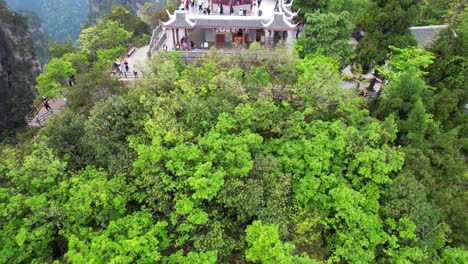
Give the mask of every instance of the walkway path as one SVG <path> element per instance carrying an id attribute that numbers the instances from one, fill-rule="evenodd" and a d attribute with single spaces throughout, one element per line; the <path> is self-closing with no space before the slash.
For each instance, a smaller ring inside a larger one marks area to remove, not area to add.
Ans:
<path id="1" fill-rule="evenodd" d="M 128 81 L 134 82 L 136 79 L 133 73 L 133 67 L 135 66 L 138 72 L 138 78 L 142 78 L 143 76 L 141 70 L 147 63 L 149 59 L 148 57 L 149 45 L 149 44 L 136 49 L 130 56 L 126 56 L 124 59 L 129 63 L 129 71 L 126 75 L 128 76 L 123 75 L 119 76 L 119 81 L 125 82 Z"/>
<path id="2" fill-rule="evenodd" d="M 148 57 L 149 45 L 149 44 L 136 49 L 131 56 L 125 58 L 129 64 L 130 70 L 135 66 L 136 66 L 138 70 L 138 67 L 146 64 L 148 60 Z"/>

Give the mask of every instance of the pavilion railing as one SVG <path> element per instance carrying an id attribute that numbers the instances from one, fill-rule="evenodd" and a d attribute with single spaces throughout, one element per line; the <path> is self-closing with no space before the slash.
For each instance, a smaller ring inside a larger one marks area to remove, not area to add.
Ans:
<path id="1" fill-rule="evenodd" d="M 241 52 L 234 50 L 220 50 L 214 53 L 209 50 L 193 50 L 191 51 L 176 51 L 180 54 L 180 58 L 189 64 L 197 59 L 202 58 L 206 58 L 212 56 L 231 56 L 235 58 L 241 54 L 242 58 L 249 61 L 256 61 L 264 59 L 271 59 L 274 57 L 273 53 L 269 52 L 251 51 L 247 51 Z"/>
<path id="2" fill-rule="evenodd" d="M 40 115 L 39 116 L 40 111 L 42 108 L 42 102 L 40 101 L 36 101 L 33 105 L 32 109 L 27 115 L 25 119 L 27 124 L 32 127 L 35 121 L 41 128 L 47 119 L 47 118 L 53 113 L 48 111 Z"/>

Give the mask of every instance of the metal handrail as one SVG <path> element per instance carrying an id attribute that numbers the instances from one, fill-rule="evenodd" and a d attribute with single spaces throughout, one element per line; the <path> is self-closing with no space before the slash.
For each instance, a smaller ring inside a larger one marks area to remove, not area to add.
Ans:
<path id="1" fill-rule="evenodd" d="M 34 115 L 35 116 L 30 116 L 28 113 L 28 116 L 26 118 L 27 124 L 30 124 L 35 121 L 42 127 L 44 123 L 53 112 L 52 111 L 48 111 L 38 116 Z"/>
<path id="2" fill-rule="evenodd" d="M 33 103 L 32 108 L 32 110 L 27 114 L 25 118 L 27 123 L 33 122 L 32 121 L 37 114 L 39 114 L 40 111 L 42 107 L 42 102 L 38 101 L 38 102 Z"/>
<path id="3" fill-rule="evenodd" d="M 167 36 L 166 32 L 163 29 L 161 25 L 158 25 L 153 31 L 152 37 L 151 38 L 149 52 L 148 56 L 152 56 L 155 51 L 157 51 L 164 41 L 166 40 Z"/>
<path id="4" fill-rule="evenodd" d="M 162 31 L 163 30 L 161 25 L 158 25 L 153 31 L 150 43 L 150 48 L 153 48 L 154 45 L 157 40 L 157 37 Z"/>

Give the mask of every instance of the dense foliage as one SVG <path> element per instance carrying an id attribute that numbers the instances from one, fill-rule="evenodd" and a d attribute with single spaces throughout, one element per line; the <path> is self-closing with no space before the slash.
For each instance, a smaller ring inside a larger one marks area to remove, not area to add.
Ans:
<path id="1" fill-rule="evenodd" d="M 164 7 L 166 0 L 162 1 L 146 0 L 108 0 L 104 1 L 98 0 L 89 0 L 90 9 L 92 10 L 90 13 L 90 19 L 94 20 L 103 16 L 111 12 L 113 6 L 121 5 L 125 7 L 126 9 L 130 10 L 135 14 L 143 8 L 143 6 L 148 5 L 158 8 Z"/>
<path id="2" fill-rule="evenodd" d="M 235 57 L 224 56 L 213 49 L 203 58 L 189 65 L 183 63 L 176 52 L 162 52 L 154 56 L 143 71 L 146 78 L 134 87 L 123 86 L 106 72 L 112 57 L 133 35 L 123 16 L 111 14 L 82 32 L 79 47 L 55 46 L 58 56 L 46 67 L 67 69 L 78 75 L 77 85 L 64 88 L 60 86 L 61 72 L 50 70 L 38 79 L 41 94 L 66 93 L 70 103 L 63 112 L 49 120 L 38 136 L 23 146 L 1 146 L 0 158 L 0 263 L 66 262 L 70 263 L 466 263 L 468 259 L 466 227 L 466 184 L 467 116 L 463 109 L 466 98 L 467 23 L 465 6 L 459 1 L 451 6 L 451 26 L 428 52 L 413 47 L 385 46 L 387 63 L 377 68 L 385 82 L 377 99 L 369 101 L 354 90 L 342 90 L 339 69 L 344 62 L 319 47 L 327 44 L 304 40 L 315 45 L 308 54 L 293 54 L 281 43 L 272 51 L 254 43 L 247 50 L 239 49 Z M 368 8 L 387 8 L 386 4 L 400 2 L 410 4 L 415 1 L 372 1 Z M 323 19 L 332 20 L 342 15 L 344 4 L 330 10 L 338 14 Z"/>

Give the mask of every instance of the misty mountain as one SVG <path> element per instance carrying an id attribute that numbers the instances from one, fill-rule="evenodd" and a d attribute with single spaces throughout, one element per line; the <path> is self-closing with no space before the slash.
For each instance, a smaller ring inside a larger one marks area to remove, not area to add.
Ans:
<path id="1" fill-rule="evenodd" d="M 59 41 L 64 41 L 71 38 L 71 39 L 76 40 L 79 34 L 81 24 L 85 21 L 88 16 L 89 12 L 88 0 L 6 0 L 10 7 L 16 11 L 30 11 L 35 12 L 42 21 L 44 29 L 44 31 L 50 40 Z"/>

